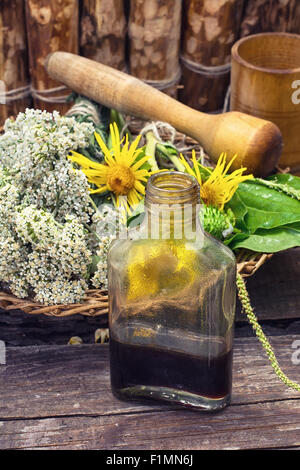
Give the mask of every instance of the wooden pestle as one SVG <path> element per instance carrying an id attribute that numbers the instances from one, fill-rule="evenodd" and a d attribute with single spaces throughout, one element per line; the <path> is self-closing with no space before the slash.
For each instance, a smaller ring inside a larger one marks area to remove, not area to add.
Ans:
<path id="1" fill-rule="evenodd" d="M 117 110 L 122 113 L 134 116 L 142 119 L 167 122 L 173 126 L 179 131 L 197 140 L 215 163 L 222 152 L 226 152 L 228 160 L 237 154 L 232 169 L 247 167 L 249 173 L 259 176 L 265 176 L 271 173 L 274 169 L 280 157 L 282 146 L 282 138 L 278 127 L 273 123 L 239 112 L 230 112 L 216 115 L 199 112 L 177 101 L 137 79 L 125 73 L 86 58 L 65 52 L 54 52 L 48 56 L 45 66 L 50 76 L 66 85 L 78 93 L 106 106 Z"/>

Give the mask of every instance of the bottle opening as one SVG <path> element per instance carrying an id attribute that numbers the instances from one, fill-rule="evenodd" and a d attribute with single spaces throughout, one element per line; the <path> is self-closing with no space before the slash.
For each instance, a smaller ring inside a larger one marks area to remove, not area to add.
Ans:
<path id="1" fill-rule="evenodd" d="M 154 174 L 149 179 L 147 184 L 145 202 L 146 207 L 149 207 L 154 204 L 164 204 L 171 205 L 178 204 L 182 205 L 189 204 L 199 204 L 200 200 L 200 188 L 196 179 L 190 175 L 181 172 L 169 171 Z"/>

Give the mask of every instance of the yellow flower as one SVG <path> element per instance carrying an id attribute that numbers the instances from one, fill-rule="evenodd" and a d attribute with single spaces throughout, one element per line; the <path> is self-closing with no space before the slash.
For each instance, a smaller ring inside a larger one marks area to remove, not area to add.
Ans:
<path id="1" fill-rule="evenodd" d="M 121 142 L 117 125 L 114 123 L 110 125 L 110 129 L 112 140 L 112 149 L 109 150 L 99 134 L 95 133 L 96 139 L 104 155 L 104 164 L 93 161 L 78 153 L 73 151 L 69 158 L 74 162 L 80 165 L 89 182 L 95 185 L 97 189 L 90 190 L 92 194 L 99 193 L 111 192 L 115 206 L 125 208 L 130 213 L 130 208 L 138 204 L 145 194 L 145 188 L 144 184 L 151 173 L 147 170 L 141 168 L 146 161 L 150 158 L 146 156 L 136 160 L 142 151 L 142 148 L 137 149 L 141 136 L 138 136 L 130 146 L 127 135 L 125 141 L 121 149 L 124 138 Z"/>
<path id="2" fill-rule="evenodd" d="M 194 168 L 191 168 L 187 161 L 184 158 L 182 154 L 180 154 L 180 158 L 185 167 L 185 168 L 188 173 L 196 178 L 200 185 L 200 196 L 202 201 L 207 205 L 217 206 L 221 211 L 227 202 L 232 198 L 240 183 L 253 178 L 253 175 L 242 175 L 248 168 L 241 168 L 229 173 L 228 172 L 237 155 L 234 156 L 226 166 L 226 153 L 222 153 L 219 158 L 216 167 L 212 170 L 206 167 L 203 167 L 196 159 L 195 151 L 193 149 L 192 154 L 192 160 Z M 199 167 L 203 168 L 211 175 L 203 182 Z"/>

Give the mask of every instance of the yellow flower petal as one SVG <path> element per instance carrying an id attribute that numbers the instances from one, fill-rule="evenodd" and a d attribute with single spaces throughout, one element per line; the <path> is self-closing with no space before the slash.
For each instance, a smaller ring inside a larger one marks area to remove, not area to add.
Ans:
<path id="1" fill-rule="evenodd" d="M 107 147 L 100 135 L 96 132 L 95 133 L 95 137 L 107 161 L 111 161 L 112 157 L 111 152 Z"/>
<path id="2" fill-rule="evenodd" d="M 253 178 L 253 175 L 243 175 L 247 168 L 240 168 L 231 173 L 227 173 L 231 167 L 232 163 L 236 159 L 237 155 L 236 155 L 227 163 L 226 153 L 222 153 L 219 158 L 215 168 L 210 170 L 197 162 L 195 154 L 193 150 L 192 155 L 192 161 L 195 168 L 192 169 L 181 153 L 181 160 L 185 167 L 187 172 L 195 177 L 200 185 L 200 196 L 203 202 L 208 205 L 216 206 L 222 210 L 227 202 L 232 198 L 240 183 L 249 179 Z M 205 182 L 202 182 L 201 174 L 199 170 L 199 166 L 209 171 L 210 175 Z"/>
<path id="3" fill-rule="evenodd" d="M 141 137 L 140 134 L 133 142 L 130 147 L 128 151 L 128 153 L 126 157 L 128 163 L 131 164 L 134 160 L 135 162 L 136 157 L 140 154 L 141 150 L 137 150 L 137 147 L 140 141 Z M 149 157 L 148 158 L 149 160 Z"/>
<path id="4" fill-rule="evenodd" d="M 144 156 L 146 157 L 143 157 L 137 161 L 137 162 L 132 165 L 131 164 L 131 169 L 134 170 L 138 170 L 142 165 L 148 161 L 150 157 L 148 156 Z"/>
<path id="5" fill-rule="evenodd" d="M 180 161 L 182 162 L 186 169 L 186 172 L 190 174 L 192 176 L 196 177 L 195 173 L 183 156 L 184 155 L 180 154 Z"/>
<path id="6" fill-rule="evenodd" d="M 128 134 L 121 141 L 117 124 L 113 123 L 110 128 L 112 143 L 112 150 L 108 149 L 105 143 L 99 134 L 95 132 L 95 137 L 104 156 L 104 164 L 92 161 L 79 153 L 73 152 L 69 159 L 78 164 L 90 183 L 97 187 L 90 190 L 91 194 L 103 193 L 109 190 L 115 206 L 124 209 L 129 215 L 131 212 L 131 207 L 137 204 L 142 198 L 145 193 L 145 188 L 144 184 L 152 172 L 145 169 L 141 169 L 144 163 L 148 161 L 150 157 L 147 156 L 137 159 L 143 149 L 138 147 L 141 136 L 138 136 L 133 143 L 129 143 Z"/>
<path id="7" fill-rule="evenodd" d="M 137 180 L 135 182 L 134 188 L 142 194 L 145 194 L 145 188 L 141 182 Z"/>
<path id="8" fill-rule="evenodd" d="M 100 187 L 96 189 L 92 190 L 94 189 L 90 189 L 90 193 L 92 194 L 103 193 L 107 191 L 108 191 L 108 187 L 107 186 L 103 186 L 103 187 L 100 188 Z"/>
<path id="9" fill-rule="evenodd" d="M 115 159 L 119 159 L 120 157 L 120 137 L 118 128 L 115 122 L 112 124 L 110 124 L 110 130 L 112 142 L 112 148 Z"/>
<path id="10" fill-rule="evenodd" d="M 194 148 L 192 151 L 192 159 L 196 175 L 196 178 L 201 186 L 202 182 L 201 176 L 198 165 L 196 159 L 196 154 Z"/>
<path id="11" fill-rule="evenodd" d="M 86 168 L 90 168 L 99 169 L 103 167 L 104 165 L 100 163 L 92 161 L 83 155 L 78 153 L 74 151 L 72 151 L 68 158 L 69 159 L 74 162 L 80 165 L 81 167 Z"/>

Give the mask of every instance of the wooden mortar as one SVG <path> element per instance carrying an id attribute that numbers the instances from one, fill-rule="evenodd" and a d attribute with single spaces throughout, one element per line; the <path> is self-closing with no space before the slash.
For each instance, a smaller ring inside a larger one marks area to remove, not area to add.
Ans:
<path id="1" fill-rule="evenodd" d="M 283 151 L 279 163 L 283 167 L 289 167 L 293 173 L 300 173 L 300 147 L 299 143 L 300 129 L 300 35 L 284 33 L 262 33 L 240 39 L 232 48 L 231 97 L 231 110 L 239 111 L 271 121 L 277 125 L 281 131 L 283 138 Z"/>

